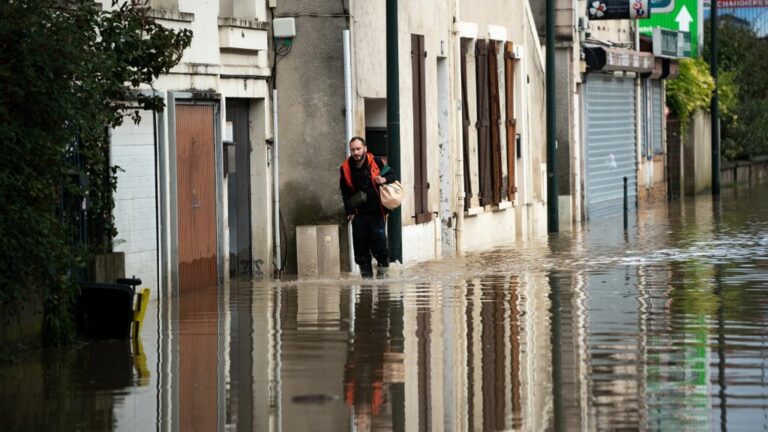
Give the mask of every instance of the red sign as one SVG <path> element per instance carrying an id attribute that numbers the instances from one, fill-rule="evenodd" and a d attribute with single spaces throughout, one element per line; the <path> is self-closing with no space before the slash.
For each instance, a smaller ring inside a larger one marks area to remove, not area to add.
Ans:
<path id="1" fill-rule="evenodd" d="M 718 0 L 717 4 L 719 8 L 743 8 L 764 7 L 768 7 L 768 0 Z M 704 1 L 704 8 L 710 8 L 710 1 Z"/>

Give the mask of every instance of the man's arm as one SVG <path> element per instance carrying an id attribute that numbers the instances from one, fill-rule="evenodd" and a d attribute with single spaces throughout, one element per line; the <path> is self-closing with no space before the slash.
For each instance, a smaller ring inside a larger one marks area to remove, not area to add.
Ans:
<path id="1" fill-rule="evenodd" d="M 353 193 L 353 191 L 347 184 L 344 177 L 343 171 L 340 167 L 340 188 L 342 196 L 345 209 L 345 214 L 349 215 L 353 215 L 355 213 L 353 209 L 350 204 L 349 199 Z"/>
<path id="2" fill-rule="evenodd" d="M 392 167 L 384 164 L 380 158 L 377 157 L 373 159 L 380 169 L 382 171 L 386 165 L 389 168 L 386 173 L 381 176 L 386 179 L 386 183 L 391 183 L 398 180 L 398 176 Z"/>

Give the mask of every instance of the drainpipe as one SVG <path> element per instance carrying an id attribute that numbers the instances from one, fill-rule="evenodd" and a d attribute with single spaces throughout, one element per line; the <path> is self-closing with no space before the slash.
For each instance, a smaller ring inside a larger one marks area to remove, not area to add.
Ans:
<path id="1" fill-rule="evenodd" d="M 456 255 L 463 256 L 463 235 L 464 213 L 464 203 L 465 199 L 463 163 L 463 135 L 460 130 L 454 127 L 454 136 L 456 144 L 456 168 L 457 200 L 456 224 L 455 233 L 456 237 L 455 241 Z M 454 0 L 454 30 L 455 38 L 454 49 L 455 51 L 453 56 L 454 60 L 459 59 L 459 61 L 455 61 L 455 72 L 454 76 L 460 78 L 453 81 L 459 84 L 454 86 L 455 95 L 458 95 L 456 105 L 461 110 L 463 106 L 461 87 L 461 66 L 460 62 L 461 50 L 461 36 L 458 28 L 460 12 L 460 0 Z M 455 124 L 461 124 L 463 113 L 461 113 Z"/>
<path id="2" fill-rule="evenodd" d="M 345 140 L 346 157 L 349 158 L 350 152 L 348 144 L 353 135 L 352 102 L 351 67 L 350 33 L 350 29 L 344 29 L 343 34 L 344 77 L 345 95 L 345 130 L 346 142 Z M 350 269 L 353 273 L 359 271 L 354 260 L 354 256 L 352 230 L 352 225 L 349 221 L 347 225 L 348 230 L 349 256 Z"/>
<path id="3" fill-rule="evenodd" d="M 546 114 L 547 136 L 547 184 L 548 232 L 559 232 L 559 197 L 557 180 L 556 137 L 556 92 L 555 47 L 555 0 L 546 0 Z"/>
<path id="4" fill-rule="evenodd" d="M 279 138 L 278 131 L 278 97 L 277 90 L 273 88 L 273 121 L 274 125 L 273 138 L 273 176 L 274 224 L 275 252 L 275 265 L 278 275 L 282 272 L 281 236 L 280 235 L 280 209 L 279 186 Z"/>
<path id="5" fill-rule="evenodd" d="M 400 109 L 399 84 L 398 15 L 397 0 L 386 0 L 386 48 L 387 102 L 387 139 L 388 163 L 395 172 L 401 173 L 400 136 Z M 391 261 L 403 261 L 402 254 L 402 211 L 399 207 L 388 216 L 388 243 Z"/>

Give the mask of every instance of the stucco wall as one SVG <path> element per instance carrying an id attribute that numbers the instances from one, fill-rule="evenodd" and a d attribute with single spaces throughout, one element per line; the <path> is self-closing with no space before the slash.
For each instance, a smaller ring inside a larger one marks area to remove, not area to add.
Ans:
<path id="1" fill-rule="evenodd" d="M 711 188 L 712 175 L 711 170 L 712 164 L 711 141 L 711 120 L 707 113 L 701 112 L 697 112 L 692 117 L 689 126 L 687 135 L 684 139 L 684 148 L 683 152 L 684 164 L 684 186 L 685 194 L 690 195 L 706 192 Z"/>
<path id="2" fill-rule="evenodd" d="M 296 273 L 295 226 L 340 223 L 344 217 L 339 185 L 339 167 L 346 155 L 344 104 L 344 79 L 342 30 L 347 27 L 346 18 L 323 16 L 296 16 L 296 35 L 289 54 L 280 59 L 276 69 L 278 97 L 280 155 L 279 169 L 282 222 L 284 226 L 283 250 L 287 257 L 287 272 Z M 275 15 L 287 15 L 303 13 L 315 13 L 321 15 L 342 14 L 341 2 L 321 2 L 305 0 L 282 0 L 276 3 Z M 340 238 L 347 239 L 343 232 Z"/>

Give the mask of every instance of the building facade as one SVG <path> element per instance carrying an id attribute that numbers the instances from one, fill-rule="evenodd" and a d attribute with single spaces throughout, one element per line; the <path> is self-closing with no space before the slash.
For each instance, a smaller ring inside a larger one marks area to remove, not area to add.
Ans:
<path id="1" fill-rule="evenodd" d="M 202 2 L 187 0 L 154 0 L 147 14 L 161 24 L 172 28 L 193 30 L 193 40 L 179 64 L 144 91 L 162 96 L 166 109 L 160 113 L 143 112 L 141 124 L 128 122 L 112 131 L 111 163 L 119 167 L 114 214 L 118 235 L 114 242 L 114 250 L 125 253 L 126 274 L 138 277 L 156 293 L 172 295 L 178 289 L 191 289 L 218 284 L 229 275 L 269 274 L 272 268 L 271 151 L 272 122 L 270 106 L 267 5 L 265 0 Z"/>
<path id="2" fill-rule="evenodd" d="M 545 232 L 544 136 L 539 129 L 544 123 L 543 58 L 527 0 L 510 2 L 459 1 L 397 4 L 401 177 L 408 191 L 402 207 L 402 261 L 406 263 L 514 243 L 525 236 Z M 295 227 L 307 224 L 338 224 L 342 230 L 342 266 L 350 262 L 346 228 L 338 185 L 338 167 L 346 156 L 348 135 L 364 136 L 372 153 L 387 158 L 386 2 L 354 1 L 322 4 L 299 0 L 278 1 L 273 16 L 293 22 L 296 33 L 289 41 L 279 41 L 275 75 L 280 102 L 277 109 L 281 146 L 280 179 L 281 208 L 289 249 L 294 243 Z M 349 31 L 349 62 L 344 61 L 344 29 Z M 287 251 L 287 270 L 292 270 L 295 251 Z M 348 89 L 344 84 L 345 71 L 350 76 Z"/>
<path id="3" fill-rule="evenodd" d="M 574 223 L 597 220 L 619 215 L 623 212 L 624 180 L 626 176 L 629 211 L 667 197 L 667 175 L 666 124 L 664 80 L 670 73 L 669 60 L 653 57 L 651 42 L 639 35 L 638 20 L 589 20 L 588 2 L 581 0 L 557 0 L 556 5 L 557 130 L 559 207 L 561 227 L 566 229 Z M 533 7 L 540 36 L 545 37 L 545 2 L 537 2 Z"/>
<path id="4" fill-rule="evenodd" d="M 150 14 L 164 26 L 193 29 L 194 38 L 181 63 L 149 89 L 164 97 L 167 109 L 156 117 L 147 112 L 141 125 L 127 124 L 113 131 L 113 163 L 121 167 L 115 215 L 119 232 L 114 249 L 126 252 L 126 273 L 175 286 L 221 281 L 224 277 L 297 273 L 296 227 L 307 225 L 338 225 L 342 268 L 350 269 L 349 244 L 338 185 L 338 168 L 345 156 L 350 135 L 365 136 L 372 153 L 387 159 L 387 81 L 386 2 L 343 1 L 318 3 L 305 0 L 258 1 L 223 0 L 210 4 L 181 0 L 156 0 Z M 421 4 L 397 2 L 401 178 L 408 191 L 402 207 L 402 262 L 407 263 L 513 244 L 546 231 L 545 98 L 543 42 L 544 2 L 456 0 Z M 625 179 L 631 208 L 665 197 L 667 185 L 666 117 L 664 111 L 664 78 L 670 68 L 652 54 L 631 20 L 589 21 L 584 0 L 560 0 L 557 4 L 558 183 L 561 227 L 621 214 Z"/>

